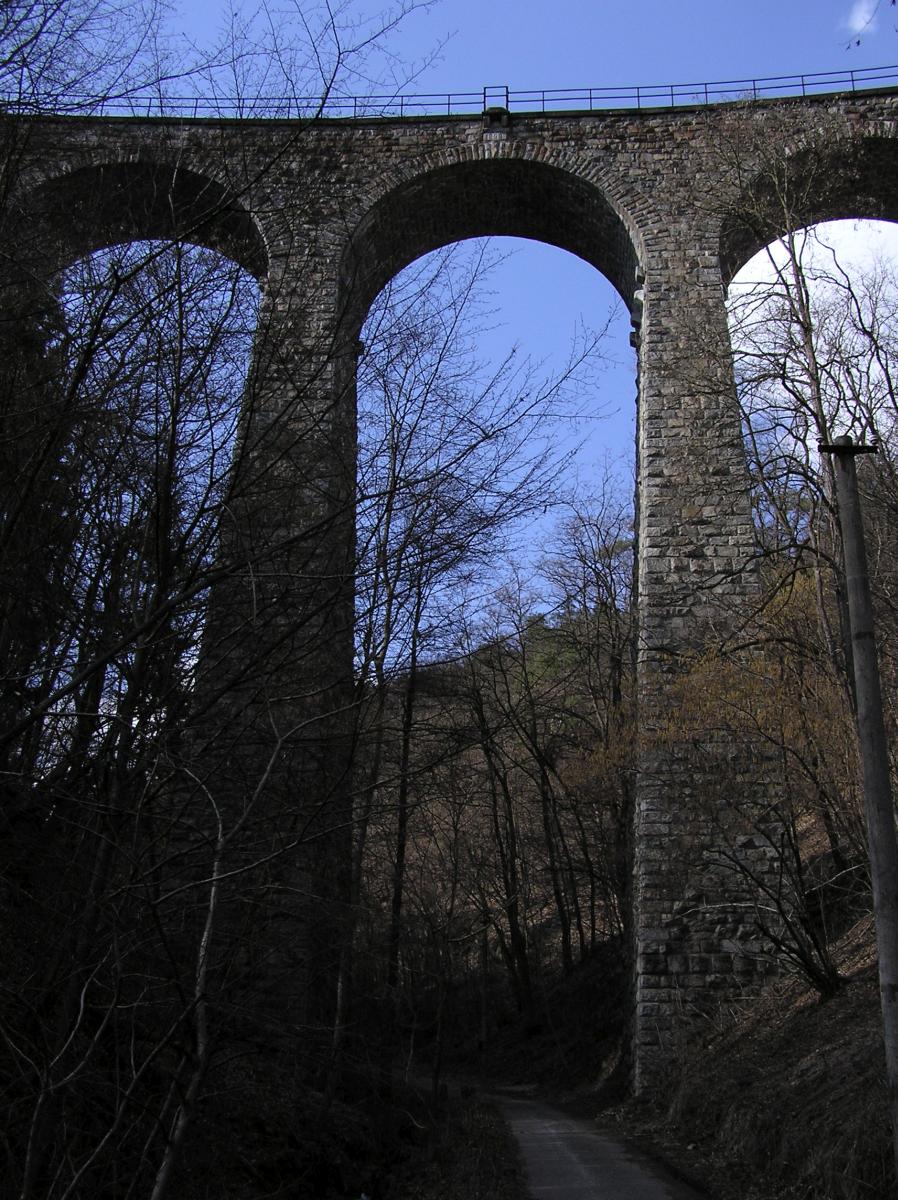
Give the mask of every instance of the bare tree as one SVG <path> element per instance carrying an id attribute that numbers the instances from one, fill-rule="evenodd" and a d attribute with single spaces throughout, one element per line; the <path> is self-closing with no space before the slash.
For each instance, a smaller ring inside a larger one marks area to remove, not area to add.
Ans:
<path id="1" fill-rule="evenodd" d="M 513 355 L 486 371 L 473 353 L 473 340 L 483 316 L 481 295 L 488 277 L 486 245 L 453 249 L 428 259 L 385 291 L 369 318 L 360 373 L 360 440 L 357 668 L 360 728 L 364 731 L 356 804 L 354 894 L 358 904 L 370 824 L 392 826 L 384 988 L 397 1003 L 410 830 L 436 766 L 457 750 L 425 681 L 439 675 L 438 663 L 457 657 L 466 611 L 480 603 L 503 548 L 523 521 L 552 502 L 560 455 L 551 451 L 547 435 L 565 404 L 563 396 L 594 356 L 596 341 L 577 348 L 561 378 L 543 381 Z"/>
<path id="2" fill-rule="evenodd" d="M 273 780 L 304 712 L 281 724 L 256 699 L 267 662 L 232 650 L 242 582 L 271 575 L 284 547 L 274 543 L 249 556 L 234 534 L 247 494 L 271 486 L 272 470 L 259 456 L 251 418 L 258 400 L 259 295 L 255 280 L 224 256 L 191 244 L 189 228 L 167 241 L 129 243 L 40 276 L 8 205 L 3 210 L 7 310 L 0 387 L 0 560 L 9 583 L 2 599 L 0 717 L 4 844 L 0 881 L 11 920 L 2 942 L 7 971 L 0 1011 L 6 1177 L 19 1198 L 189 1193 L 193 1185 L 181 1154 L 191 1124 L 212 1121 L 231 1170 L 252 1176 L 276 1155 L 274 1134 L 253 1167 L 225 1142 L 264 1089 L 285 1085 L 270 1118 L 284 1127 L 306 1105 L 329 1028 L 303 1028 L 301 1005 L 332 988 L 327 964 L 273 932 L 319 901 L 304 854 L 333 835 L 326 790 L 276 820 Z M 19 113 L 87 111 L 205 83 L 251 58 L 245 44 L 205 62 L 204 83 L 165 70 L 156 12 L 130 13 L 124 38 L 115 4 L 12 5 L 0 26 L 6 99 Z M 313 116 L 383 24 L 334 17 L 321 8 L 320 42 L 280 64 L 279 91 L 314 97 Z M 29 125 L 6 122 L 3 164 L 7 185 L 14 179 Z M 320 619 L 312 604 L 269 632 L 273 643 Z M 255 758 L 236 743 L 261 715 L 270 722 Z M 312 560 L 317 530 L 294 537 L 294 564 Z M 317 1150 L 299 1148 L 290 1169 L 309 1170 Z M 250 1060 L 254 1091 L 237 1065 Z"/>
<path id="3" fill-rule="evenodd" d="M 883 465 L 870 475 L 872 493 L 886 494 L 875 478 L 889 474 L 894 438 L 892 359 L 893 268 L 880 263 L 862 274 L 844 264 L 812 223 L 831 205 L 845 212 L 846 197 L 833 197 L 832 166 L 839 154 L 839 130 L 828 126 L 796 150 L 789 145 L 788 112 L 772 119 L 763 141 L 754 133 L 748 104 L 744 131 L 720 148 L 720 176 L 740 196 L 724 221 L 724 268 L 733 269 L 749 251 L 764 246 L 760 280 L 731 289 L 732 344 L 754 496 L 761 587 L 755 611 L 743 615 L 742 635 L 696 666 L 683 698 L 683 721 L 699 712 L 692 749 L 710 762 L 723 745 L 739 746 L 730 765 L 720 761 L 718 776 L 735 798 L 754 761 L 766 758 L 780 783 L 760 791 L 748 806 L 736 800 L 745 828 L 722 839 L 730 866 L 750 884 L 759 924 L 779 961 L 802 973 L 825 994 L 841 986 L 830 948 L 831 939 L 864 902 L 866 866 L 853 718 L 854 703 L 836 497 L 831 464 L 819 456 L 817 446 L 844 430 L 884 444 Z M 870 509 L 873 542 L 890 540 L 890 523 L 880 502 Z M 891 654 L 891 622 L 881 628 L 887 662 Z M 882 559 L 883 602 L 889 590 L 889 569 Z"/>

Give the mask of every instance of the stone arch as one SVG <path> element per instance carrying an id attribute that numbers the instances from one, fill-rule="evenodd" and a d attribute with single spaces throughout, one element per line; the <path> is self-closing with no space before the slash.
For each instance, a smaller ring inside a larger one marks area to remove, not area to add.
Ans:
<path id="1" fill-rule="evenodd" d="M 587 261 L 606 276 L 632 311 L 641 258 L 635 225 L 609 197 L 609 191 L 577 162 L 560 155 L 556 162 L 546 153 L 535 155 L 525 144 L 513 143 L 503 147 L 487 146 L 443 155 L 395 174 L 368 209 L 359 217 L 344 250 L 340 266 L 341 309 L 344 327 L 350 337 L 356 335 L 375 296 L 399 270 L 424 254 L 452 242 L 480 236 L 516 236 L 555 245 Z"/>
<path id="2" fill-rule="evenodd" d="M 755 253 L 788 231 L 830 220 L 855 219 L 898 221 L 898 139 L 880 134 L 854 138 L 845 136 L 829 142 L 815 137 L 794 149 L 784 148 L 779 156 L 772 155 L 743 191 L 723 221 L 720 233 L 720 262 L 724 286 L 728 286 L 735 274 Z"/>
<path id="3" fill-rule="evenodd" d="M 128 241 L 178 238 L 221 252 L 261 281 L 268 273 L 268 252 L 259 226 L 233 190 L 207 175 L 178 164 L 155 160 L 103 161 L 76 166 L 43 180 L 21 199 L 13 226 L 14 234 L 26 234 L 33 250 L 25 256 L 33 273 L 48 278 L 79 257 L 109 246 Z"/>

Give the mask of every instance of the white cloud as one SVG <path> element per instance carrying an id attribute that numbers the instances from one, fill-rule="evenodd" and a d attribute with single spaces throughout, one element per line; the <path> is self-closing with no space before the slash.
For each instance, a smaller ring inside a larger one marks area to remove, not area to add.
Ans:
<path id="1" fill-rule="evenodd" d="M 852 35 L 857 35 L 874 29 L 876 13 L 879 6 L 879 0 L 854 0 L 849 13 L 844 23 Z"/>

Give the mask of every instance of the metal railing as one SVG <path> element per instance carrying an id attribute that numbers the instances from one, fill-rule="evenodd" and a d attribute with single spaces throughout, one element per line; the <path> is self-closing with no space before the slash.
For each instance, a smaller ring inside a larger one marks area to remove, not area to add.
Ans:
<path id="1" fill-rule="evenodd" d="M 778 97 L 821 95 L 836 92 L 898 88 L 898 66 L 709 82 L 560 89 L 511 90 L 505 85 L 490 85 L 476 92 L 350 96 L 329 95 L 325 98 L 258 96 L 236 99 L 232 97 L 136 95 L 99 100 L 88 97 L 72 97 L 68 112 L 85 114 L 147 117 L 279 119 L 403 117 L 476 114 L 494 106 L 517 112 L 595 111 L 712 105 L 720 103 Z M 17 109 L 15 103 L 7 103 L 7 111 Z"/>

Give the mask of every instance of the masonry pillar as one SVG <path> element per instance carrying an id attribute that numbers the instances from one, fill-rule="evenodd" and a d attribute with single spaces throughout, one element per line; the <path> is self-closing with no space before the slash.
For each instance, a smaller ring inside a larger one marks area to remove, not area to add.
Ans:
<path id="1" fill-rule="evenodd" d="M 210 617 L 202 651 L 200 701 L 191 748 L 194 774 L 223 817 L 226 840 L 222 862 L 227 879 L 221 956 L 223 979 L 235 980 L 235 1001 L 249 1026 L 278 1023 L 281 1047 L 285 1030 L 295 1029 L 305 1053 L 327 1042 L 344 906 L 344 886 L 349 854 L 353 608 L 355 432 L 353 401 L 337 338 L 330 282 L 311 258 L 286 256 L 276 263 L 263 308 L 223 528 L 219 580 L 213 587 Z"/>
<path id="2" fill-rule="evenodd" d="M 638 461 L 639 764 L 634 831 L 635 1078 L 637 1090 L 660 1083 L 675 1063 L 676 1044 L 691 1016 L 712 1008 L 716 1001 L 754 987 L 764 971 L 750 913 L 752 898 L 744 876 L 727 868 L 723 847 L 750 844 L 742 827 L 740 790 L 764 788 L 764 780 L 733 761 L 732 747 L 683 712 L 682 680 L 695 654 L 717 644 L 738 625 L 758 588 L 752 561 L 754 537 L 740 419 L 735 394 L 723 293 L 714 252 L 696 253 L 697 238 L 685 237 L 654 254 L 646 265 L 644 319 L 641 326 Z"/>

